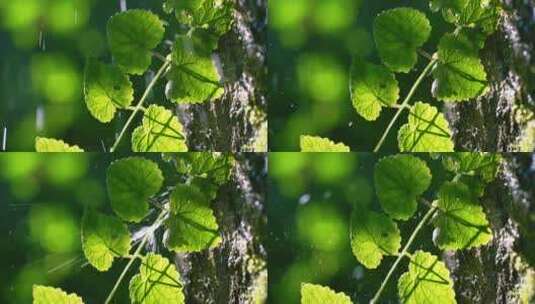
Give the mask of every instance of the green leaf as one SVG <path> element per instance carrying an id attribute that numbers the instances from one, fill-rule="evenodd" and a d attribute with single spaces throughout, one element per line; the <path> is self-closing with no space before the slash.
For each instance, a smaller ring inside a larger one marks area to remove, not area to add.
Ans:
<path id="1" fill-rule="evenodd" d="M 33 304 L 83 304 L 83 301 L 80 297 L 73 293 L 72 294 L 68 294 L 60 289 L 56 288 L 39 285 L 33 285 Z"/>
<path id="2" fill-rule="evenodd" d="M 439 261 L 437 257 L 429 253 L 418 250 L 411 257 L 408 271 L 401 276 L 398 281 L 398 292 L 401 303 L 410 304 L 432 303 L 449 304 L 456 303 L 453 285 L 449 272 L 443 262 Z"/>
<path id="3" fill-rule="evenodd" d="M 424 161 L 412 155 L 396 155 L 383 158 L 376 164 L 375 169 L 374 176 L 376 191 L 381 205 L 384 211 L 394 219 L 405 220 L 409 219 L 415 212 L 417 208 L 417 203 L 416 199 L 426 191 L 430 184 L 432 176 L 429 169 Z"/>
<path id="4" fill-rule="evenodd" d="M 126 225 L 119 220 L 118 218 L 98 213 L 98 212 L 88 210 L 84 214 L 82 221 L 82 246 L 85 256 L 90 264 L 100 271 L 107 271 L 112 265 L 114 258 L 128 255 L 131 247 L 131 237 Z"/>
<path id="5" fill-rule="evenodd" d="M 183 153 L 174 155 L 175 164 L 178 172 L 184 174 L 196 177 L 201 177 L 206 178 L 217 185 L 222 185 L 228 181 L 235 163 L 234 158 L 231 154 L 225 153 L 199 152 L 192 152 L 190 153 Z"/>
<path id="6" fill-rule="evenodd" d="M 383 255 L 394 255 L 398 253 L 401 245 L 401 235 L 396 223 L 387 216 L 383 214 L 372 211 L 367 211 L 359 209 L 352 212 L 351 225 L 351 245 L 353 253 L 359 262 L 363 264 L 366 268 L 373 269 L 377 268 L 381 262 Z"/>
<path id="7" fill-rule="evenodd" d="M 211 57 L 196 54 L 184 44 L 184 41 L 177 39 L 174 44 L 172 57 L 173 63 L 169 72 L 167 75 L 168 81 L 166 88 L 166 97 L 176 103 L 200 103 L 217 99 L 223 95 L 224 91 L 223 87 L 220 82 L 221 78 Z"/>
<path id="8" fill-rule="evenodd" d="M 486 35 L 492 34 L 496 29 L 501 10 L 496 2 L 492 0 L 452 0 L 450 1 L 444 1 L 439 5 L 433 5 L 441 8 L 444 18 L 447 22 L 454 23 L 456 26 L 466 28 L 476 28 Z"/>
<path id="9" fill-rule="evenodd" d="M 121 69 L 130 74 L 134 74 L 141 75 L 147 70 L 151 63 L 152 57 L 152 51 L 161 41 L 165 32 L 163 23 L 156 15 L 146 10 L 135 9 L 119 13 L 113 16 L 109 21 L 107 25 L 107 34 L 111 52 L 117 63 Z"/>
<path id="10" fill-rule="evenodd" d="M 439 112 L 436 108 L 428 104 L 421 102 L 416 102 L 411 108 L 408 119 L 408 123 L 402 126 L 398 132 L 398 143 L 400 151 L 405 152 L 454 152 L 454 144 L 451 138 L 451 132 L 448 123 L 443 114 Z"/>
<path id="11" fill-rule="evenodd" d="M 128 76 L 124 74 L 117 67 L 103 64 L 93 59 L 89 59 L 86 64 L 84 75 L 84 93 L 86 105 L 93 117 L 104 123 L 110 122 L 114 117 L 117 109 L 123 109 L 131 105 L 133 98 L 133 88 Z"/>
<path id="12" fill-rule="evenodd" d="M 478 203 L 475 197 L 467 186 L 459 182 L 446 182 L 441 187 L 438 194 L 437 206 L 440 211 L 437 216 L 433 220 L 433 224 L 436 228 L 434 232 L 434 242 L 442 249 L 465 249 L 480 246 L 488 243 L 492 238 L 492 232 L 482 208 Z"/>
<path id="13" fill-rule="evenodd" d="M 465 35 L 461 33 L 457 34 L 447 34 L 442 37 L 439 43 L 438 50 L 438 62 L 432 72 L 435 79 L 433 83 L 432 90 L 433 96 L 438 99 L 444 101 L 463 101 L 483 95 L 487 89 L 486 73 L 478 55 L 479 48 Z"/>
<path id="14" fill-rule="evenodd" d="M 334 304 L 352 304 L 351 300 L 348 296 L 341 292 L 337 293 L 329 288 L 319 285 L 307 283 L 303 283 L 301 286 L 301 304 L 327 304 L 325 303 Z"/>
<path id="15" fill-rule="evenodd" d="M 315 136 L 301 135 L 300 138 L 300 146 L 301 152 L 350 152 L 350 148 L 342 143 L 335 143 L 329 139 Z"/>
<path id="16" fill-rule="evenodd" d="M 176 116 L 170 111 L 160 106 L 154 105 L 150 105 L 146 110 L 142 121 L 142 125 L 135 129 L 132 134 L 132 150 L 135 152 L 184 152 L 188 151 L 185 138 L 183 127 Z"/>
<path id="17" fill-rule="evenodd" d="M 148 199 L 157 193 L 161 187 L 163 182 L 163 177 L 162 173 L 155 162 L 141 157 L 130 157 L 121 159 L 114 162 L 109 166 L 107 174 L 107 186 L 112 208 L 119 217 L 126 221 L 139 222 L 146 216 L 149 210 Z"/>
<path id="18" fill-rule="evenodd" d="M 168 229 L 166 232 L 166 244 L 168 248 L 177 252 L 197 252 L 209 248 L 217 247 L 221 241 L 219 234 L 217 222 L 212 210 L 209 206 L 210 203 L 207 197 L 195 186 L 178 184 L 175 188 L 170 197 L 170 204 L 171 214 L 165 223 Z"/>
<path id="19" fill-rule="evenodd" d="M 369 121 L 375 120 L 379 117 L 382 107 L 388 107 L 396 104 L 399 97 L 399 86 L 394 74 L 393 74 L 385 67 L 369 63 L 359 58 L 355 58 L 352 63 L 351 72 L 350 92 L 353 106 L 362 117 Z"/>
<path id="20" fill-rule="evenodd" d="M 445 169 L 452 172 L 459 174 L 477 176 L 481 176 L 484 182 L 490 182 L 495 179 L 496 176 L 501 163 L 501 155 L 494 153 L 460 152 L 459 153 L 449 154 L 442 154 L 442 162 Z"/>
<path id="21" fill-rule="evenodd" d="M 149 253 L 142 261 L 139 274 L 132 277 L 129 286 L 129 291 L 131 302 L 138 304 L 161 304 L 166 303 L 181 304 L 185 303 L 185 299 L 179 274 L 174 265 L 170 263 L 168 259 L 160 255 Z"/>
<path id="22" fill-rule="evenodd" d="M 66 144 L 64 141 L 51 138 L 36 137 L 35 142 L 35 146 L 36 152 L 84 152 L 84 150 L 75 145 L 73 146 Z"/>
<path id="23" fill-rule="evenodd" d="M 407 73 L 413 68 L 417 61 L 417 49 L 421 47 L 428 39 L 431 32 L 431 26 L 425 14 L 417 10 L 410 8 L 401 7 L 385 11 L 379 14 L 375 19 L 373 28 L 375 40 L 379 54 L 383 62 L 393 71 Z"/>

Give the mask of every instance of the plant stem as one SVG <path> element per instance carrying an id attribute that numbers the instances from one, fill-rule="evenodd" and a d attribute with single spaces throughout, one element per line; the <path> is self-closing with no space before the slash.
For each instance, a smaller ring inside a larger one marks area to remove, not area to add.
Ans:
<path id="1" fill-rule="evenodd" d="M 423 227 L 428 220 L 433 215 L 436 210 L 436 207 L 432 207 L 424 216 L 418 224 L 413 232 L 409 238 L 406 244 L 390 269 L 387 275 L 383 281 L 379 289 L 374 296 L 370 302 L 370 304 L 374 304 L 378 301 L 380 296 L 401 260 L 404 257 L 408 255 L 408 250 L 411 245 L 419 232 Z"/>
<path id="2" fill-rule="evenodd" d="M 147 87 L 140 100 L 130 115 L 130 116 L 116 139 L 114 144 L 110 150 L 110 152 L 114 152 L 118 146 L 130 124 L 132 123 L 133 119 L 138 112 L 143 106 L 144 101 L 145 101 L 155 84 L 158 80 L 163 74 L 166 69 L 170 64 L 170 62 L 166 60 L 160 68 L 157 73 Z"/>
<path id="3" fill-rule="evenodd" d="M 395 115 L 386 129 L 378 143 L 374 149 L 374 152 L 378 152 L 382 146 L 384 142 L 390 131 L 399 117 L 402 111 L 407 108 L 410 101 L 412 97 L 423 80 L 429 72 L 433 67 L 438 60 L 434 57 L 424 69 L 415 82 L 411 88 L 408 94 L 401 105 L 399 107 Z"/>
<path id="4" fill-rule="evenodd" d="M 147 231 L 142 240 L 136 249 L 133 255 L 129 256 L 129 261 L 123 270 L 121 274 L 115 284 L 113 288 L 110 292 L 104 304 L 109 304 L 125 276 L 128 271 L 133 264 L 136 259 L 133 257 L 138 257 L 141 251 L 145 245 L 149 237 L 155 229 L 159 227 L 161 221 L 165 216 L 167 214 L 167 210 L 163 210 L 158 216 L 151 228 Z"/>

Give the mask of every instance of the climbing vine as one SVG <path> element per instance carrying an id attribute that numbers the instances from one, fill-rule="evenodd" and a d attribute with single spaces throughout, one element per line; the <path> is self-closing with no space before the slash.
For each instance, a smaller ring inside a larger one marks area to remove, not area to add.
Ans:
<path id="1" fill-rule="evenodd" d="M 110 64 L 96 58 L 89 58 L 85 65 L 83 92 L 86 106 L 91 115 L 101 123 L 109 123 L 114 119 L 118 111 L 129 111 L 128 117 L 108 152 L 116 151 L 133 123 L 138 113 L 142 113 L 142 122 L 131 133 L 131 149 L 135 152 L 180 152 L 187 151 L 186 137 L 181 123 L 171 110 L 156 104 L 146 104 L 148 96 L 161 79 L 166 78 L 165 95 L 171 104 L 194 104 L 213 101 L 221 97 L 225 91 L 213 54 L 217 49 L 219 39 L 230 30 L 233 20 L 233 0 L 165 0 L 163 4 L 164 12 L 175 15 L 174 22 L 168 24 L 155 14 L 147 10 L 133 9 L 118 13 L 110 18 L 107 24 L 107 36 L 109 49 L 114 61 Z M 40 152 L 82 151 L 81 147 L 68 145 L 61 140 L 37 137 L 36 142 L 36 150 Z M 134 102 L 134 89 L 130 78 L 145 74 L 155 59 L 160 62 L 160 66 L 141 95 L 138 101 Z M 162 43 L 166 28 L 179 28 L 172 34 L 173 40 Z M 158 49 L 166 52 L 161 54 Z"/>
<path id="2" fill-rule="evenodd" d="M 353 254 L 361 265 L 369 269 L 376 269 L 381 263 L 384 256 L 396 256 L 395 260 L 369 303 L 380 303 L 380 297 L 403 260 L 408 260 L 408 270 L 397 279 L 398 299 L 403 303 L 456 303 L 452 280 L 445 264 L 434 254 L 420 250 L 412 251 L 411 246 L 425 225 L 434 226 L 433 235 L 429 238 L 440 250 L 462 250 L 482 246 L 492 240 L 493 234 L 485 213 L 479 201 L 483 195 L 487 184 L 493 181 L 501 164 L 500 154 L 474 153 L 456 153 L 454 154 L 434 154 L 434 158 L 441 160 L 442 166 L 449 178 L 441 184 L 432 196 L 429 192 L 433 174 L 425 161 L 413 155 L 397 155 L 384 157 L 375 164 L 374 181 L 378 200 L 382 210 L 376 211 L 363 206 L 356 207 L 351 216 L 351 225 L 349 238 Z M 301 304 L 330 303 L 352 303 L 350 298 L 342 293 L 337 293 L 325 286 L 304 283 L 301 288 Z M 406 236 L 401 234 L 398 223 L 418 217 L 418 222 L 412 232 Z M 418 215 L 418 209 L 428 209 L 423 215 Z"/>
<path id="3" fill-rule="evenodd" d="M 211 207 L 211 201 L 216 197 L 219 187 L 228 182 L 235 160 L 229 155 L 205 153 L 182 153 L 163 156 L 172 163 L 179 177 L 179 182 L 164 187 L 165 181 L 163 174 L 156 162 L 142 157 L 129 157 L 114 161 L 107 169 L 106 183 L 113 215 L 87 207 L 82 218 L 81 227 L 82 249 L 89 264 L 99 271 L 104 272 L 109 270 L 117 258 L 129 260 L 103 303 L 113 303 L 115 294 L 127 276 L 129 269 L 139 264 L 139 272 L 131 277 L 128 289 L 132 303 L 185 303 L 182 283 L 178 272 L 172 261 L 162 255 L 151 252 L 149 243 L 161 242 L 170 252 L 181 253 L 197 252 L 220 246 L 221 240 L 218 223 Z M 68 294 L 60 289 L 36 284 L 33 289 L 34 304 L 83 303 L 82 299 L 75 294 Z M 163 238 L 158 240 L 155 233 L 159 230 L 163 230 Z M 131 233 L 135 226 L 136 233 Z"/>
<path id="4" fill-rule="evenodd" d="M 396 109 L 396 112 L 373 149 L 374 153 L 380 151 L 385 141 L 403 112 L 408 111 L 408 120 L 398 131 L 397 137 L 399 150 L 403 152 L 450 152 L 455 149 L 449 125 L 443 114 L 435 107 L 425 101 L 413 101 L 413 97 L 426 77 L 432 76 L 433 80 L 431 91 L 433 97 L 439 101 L 448 102 L 461 102 L 471 100 L 483 95 L 488 89 L 487 76 L 479 55 L 480 50 L 484 47 L 487 37 L 496 30 L 501 8 L 496 0 L 458 0 L 454 1 L 430 0 L 430 9 L 436 13 L 441 13 L 445 21 L 453 25 L 454 29 L 450 32 L 443 35 L 433 53 L 428 52 L 425 45 L 430 37 L 432 30 L 431 23 L 423 12 L 410 7 L 401 7 L 387 10 L 376 16 L 373 26 L 373 33 L 377 52 L 383 64 L 376 64 L 364 58 L 357 56 L 353 59 L 349 86 L 352 104 L 358 115 L 368 121 L 375 121 L 381 114 L 383 108 Z M 413 84 L 400 103 L 400 90 L 395 73 L 416 74 Z M 301 151 L 321 151 L 327 148 L 325 138 L 313 137 L 313 145 L 301 136 Z M 414 68 L 420 57 L 429 62 L 422 70 L 415 73 Z M 346 145 L 331 143 L 328 146 L 341 152 L 350 150 Z"/>

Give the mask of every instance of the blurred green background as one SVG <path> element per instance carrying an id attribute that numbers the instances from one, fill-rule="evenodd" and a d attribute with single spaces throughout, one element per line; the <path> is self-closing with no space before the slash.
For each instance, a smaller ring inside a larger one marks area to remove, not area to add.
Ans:
<path id="1" fill-rule="evenodd" d="M 425 13 L 430 20 L 433 27 L 431 38 L 423 48 L 432 54 L 442 33 L 453 29 L 442 20 L 441 14 L 432 14 L 428 7 L 429 0 L 403 1 L 378 0 L 374 1 L 350 0 L 269 0 L 268 61 L 270 79 L 269 134 L 270 151 L 298 151 L 299 135 L 305 134 L 326 137 L 343 142 L 351 147 L 353 151 L 371 151 L 395 113 L 394 109 L 384 109 L 380 118 L 374 122 L 368 122 L 358 116 L 351 103 L 349 92 L 349 72 L 352 56 L 357 55 L 362 56 L 375 63 L 380 63 L 372 35 L 372 26 L 375 16 L 383 10 L 395 7 L 408 6 L 419 9 Z M 431 102 L 431 81 L 429 77 L 420 87 L 412 102 L 420 100 Z M 403 99 L 417 76 L 413 73 L 409 75 L 397 74 Z M 397 134 L 393 131 L 383 146 L 383 151 L 397 151 Z M 427 63 L 425 59 L 419 58 L 417 68 L 420 72 Z M 406 122 L 406 113 L 398 121 L 398 126 Z"/>
<path id="2" fill-rule="evenodd" d="M 277 304 L 282 303 L 288 304 L 299 303 L 300 284 L 304 282 L 326 285 L 338 292 L 342 291 L 359 303 L 367 303 L 376 292 L 396 257 L 385 257 L 377 270 L 368 270 L 358 263 L 351 251 L 349 229 L 350 214 L 354 208 L 380 210 L 380 206 L 376 198 L 373 182 L 373 171 L 376 161 L 385 155 L 368 153 L 278 153 L 269 153 L 268 232 L 268 240 L 269 303 Z M 422 230 L 411 248 L 412 250 L 423 249 L 436 254 L 439 253 L 431 241 L 432 227 L 428 226 Z M 448 177 L 442 174 L 440 161 L 431 160 L 428 156 L 421 154 L 421 158 L 426 160 L 433 173 L 433 183 L 426 194 L 434 193 L 438 186 Z M 406 222 L 398 222 L 402 235 L 402 245 L 406 242 L 407 238 L 427 209 L 419 205 L 418 216 Z M 381 298 L 381 303 L 398 303 L 395 278 L 388 285 Z M 407 261 L 402 261 L 393 278 L 399 277 L 407 268 Z"/>
<path id="3" fill-rule="evenodd" d="M 25 153 L 0 153 L 0 249 L 0 303 L 14 304 L 31 303 L 32 285 L 39 284 L 55 286 L 69 292 L 75 292 L 83 298 L 86 303 L 103 303 L 127 261 L 121 260 L 116 261 L 110 271 L 101 273 L 87 264 L 82 252 L 80 236 L 80 222 L 85 206 L 98 207 L 100 211 L 111 213 L 105 186 L 106 169 L 112 161 L 125 155 L 104 153 L 95 153 L 71 154 L 67 153 L 51 154 Z M 127 283 L 119 289 L 116 303 L 129 303 Z M 159 161 L 160 167 L 169 181 L 174 170 L 171 164 Z M 160 154 L 143 155 L 156 160 L 160 159 Z"/>
<path id="4" fill-rule="evenodd" d="M 151 10 L 163 18 L 172 19 L 164 14 L 162 8 L 162 1 L 127 0 L 34 0 L 14 1 L 0 0 L 0 149 L 1 151 L 4 129 L 7 133 L 7 151 L 34 151 L 34 138 L 38 136 L 61 138 L 72 144 L 76 144 L 88 151 L 102 151 L 109 148 L 113 143 L 115 132 L 119 132 L 127 117 L 121 114 L 109 125 L 102 124 L 91 117 L 85 106 L 82 95 L 83 69 L 87 57 L 97 57 L 106 62 L 111 63 L 111 56 L 108 50 L 106 34 L 106 23 L 109 18 L 120 11 L 122 4 L 129 8 L 142 8 Z M 135 101 L 139 98 L 148 82 L 150 73 L 144 76 L 132 77 L 135 88 Z M 150 103 L 165 103 L 164 85 L 155 87 L 150 98 Z M 129 140 L 124 140 L 122 144 L 127 147 Z"/>

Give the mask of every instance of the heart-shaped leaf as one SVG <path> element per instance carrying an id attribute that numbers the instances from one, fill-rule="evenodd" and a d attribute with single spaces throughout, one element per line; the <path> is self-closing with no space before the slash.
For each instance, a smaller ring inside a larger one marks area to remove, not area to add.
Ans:
<path id="1" fill-rule="evenodd" d="M 84 77 L 84 94 L 86 105 L 93 117 L 104 123 L 110 122 L 114 118 L 116 110 L 130 106 L 133 99 L 133 88 L 128 76 L 123 74 L 121 70 L 114 66 L 103 64 L 93 59 L 91 59 L 86 62 Z"/>
<path id="2" fill-rule="evenodd" d="M 385 65 L 395 72 L 400 72 L 407 73 L 413 68 L 417 61 L 417 49 L 421 47 L 428 39 L 431 32 L 431 26 L 425 14 L 415 9 L 402 7 L 381 12 L 375 19 L 373 29 L 376 44 L 379 54 Z"/>
<path id="3" fill-rule="evenodd" d="M 408 123 L 402 126 L 398 132 L 398 142 L 400 151 L 405 152 L 453 152 L 454 148 L 454 144 L 451 138 L 451 133 L 448 123 L 443 114 L 439 112 L 436 108 L 425 103 L 417 102 L 412 106 L 409 114 Z"/>
<path id="4" fill-rule="evenodd" d="M 358 113 L 365 119 L 370 121 L 375 120 L 379 117 L 382 107 L 388 107 L 396 104 L 399 97 L 399 86 L 394 74 L 390 72 L 387 68 L 369 63 L 359 58 L 355 58 L 352 63 L 351 74 L 350 89 L 353 106 Z"/>
<path id="5" fill-rule="evenodd" d="M 152 51 L 162 40 L 164 33 L 164 29 L 163 22 L 154 14 L 146 10 L 134 9 L 119 13 L 113 16 L 109 21 L 107 25 L 107 34 L 111 52 L 117 63 L 121 69 L 130 74 L 142 74 L 147 70 L 151 63 L 152 55 Z"/>
<path id="6" fill-rule="evenodd" d="M 407 220 L 414 214 L 417 208 L 417 197 L 423 194 L 429 186 L 432 178 L 431 173 L 425 162 L 417 157 L 410 155 L 396 155 L 383 158 L 376 164 L 375 169 L 374 176 L 376 191 L 383 210 L 394 219 Z"/>
<path id="7" fill-rule="evenodd" d="M 170 111 L 160 106 L 154 105 L 150 105 L 146 110 L 143 117 L 142 125 L 135 129 L 132 134 L 132 150 L 135 152 L 184 152 L 188 151 L 183 128 L 177 117 Z"/>

